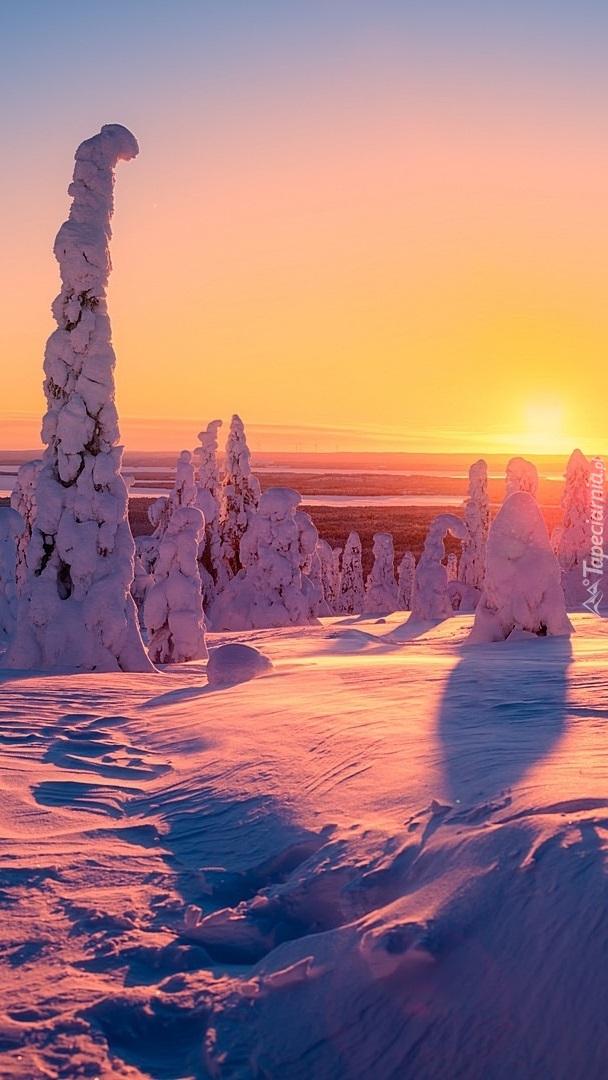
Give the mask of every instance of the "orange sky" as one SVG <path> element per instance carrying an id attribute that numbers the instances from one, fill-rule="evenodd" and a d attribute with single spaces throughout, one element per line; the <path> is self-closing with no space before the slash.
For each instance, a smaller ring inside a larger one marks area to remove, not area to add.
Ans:
<path id="1" fill-rule="evenodd" d="M 218 15 L 204 23 L 197 12 L 212 6 L 183 3 L 181 25 L 165 23 L 158 6 L 150 25 L 126 21 L 112 85 L 108 85 L 103 33 L 82 65 L 89 100 L 69 92 L 79 72 L 52 74 L 53 40 L 67 28 L 49 18 L 36 47 L 11 74 L 24 81 L 8 129 L 11 167 L 0 183 L 4 241 L 0 288 L 0 354 L 3 359 L 0 446 L 32 446 L 44 406 L 41 389 L 43 345 L 53 326 L 49 306 L 60 287 L 51 244 L 70 204 L 66 193 L 77 143 L 108 121 L 129 125 L 140 142 L 140 158 L 118 167 L 109 301 L 117 359 L 116 385 L 123 441 L 133 448 L 190 446 L 206 421 L 239 412 L 262 443 L 305 448 L 569 452 L 576 443 L 588 454 L 607 451 L 608 216 L 607 81 L 604 62 L 595 47 L 600 28 L 587 21 L 578 37 L 557 13 L 548 29 L 515 2 L 505 20 L 478 22 L 479 39 L 455 32 L 444 4 L 430 0 L 445 20 L 412 23 L 387 0 L 375 7 L 354 3 L 348 20 L 316 3 L 291 16 L 264 2 L 268 33 Z M 84 23 L 72 42 L 75 58 L 87 35 Z M 129 69 L 127 45 L 138 40 L 139 53 Z M 477 18 L 481 9 L 471 1 L 460 9 Z M 36 108 L 32 83 L 44 83 Z"/>

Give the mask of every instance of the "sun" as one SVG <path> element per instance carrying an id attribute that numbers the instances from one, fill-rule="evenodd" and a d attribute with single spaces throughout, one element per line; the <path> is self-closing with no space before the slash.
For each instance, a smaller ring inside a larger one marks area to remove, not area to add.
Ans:
<path id="1" fill-rule="evenodd" d="M 528 401 L 523 408 L 523 434 L 531 450 L 548 453 L 560 453 L 568 449 L 570 440 L 566 430 L 567 420 L 566 410 L 562 402 L 556 399 L 545 397 L 537 397 Z"/>

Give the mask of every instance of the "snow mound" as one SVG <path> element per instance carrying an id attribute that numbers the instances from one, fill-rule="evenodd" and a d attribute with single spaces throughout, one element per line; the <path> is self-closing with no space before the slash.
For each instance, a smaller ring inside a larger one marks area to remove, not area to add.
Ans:
<path id="1" fill-rule="evenodd" d="M 269 658 L 254 647 L 238 643 L 232 643 L 219 646 L 211 652 L 207 666 L 207 674 L 209 686 L 215 689 L 242 683 L 269 673 L 274 670 L 273 665 Z"/>

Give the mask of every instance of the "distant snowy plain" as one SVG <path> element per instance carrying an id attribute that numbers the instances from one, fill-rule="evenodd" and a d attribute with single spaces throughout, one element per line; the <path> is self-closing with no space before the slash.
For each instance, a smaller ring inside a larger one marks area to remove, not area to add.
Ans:
<path id="1" fill-rule="evenodd" d="M 467 647 L 472 616 L 416 626 L 398 612 L 386 619 L 336 618 L 311 627 L 208 636 L 210 651 L 237 640 L 266 654 L 274 670 L 245 682 L 209 688 L 203 661 L 142 675 L 3 673 L 0 723 L 1 933 L 0 1073 L 4 1077 L 234 1078 L 476 1080 L 599 1080 L 608 1075 L 608 739 L 608 637 L 603 619 L 574 615 L 576 635 Z"/>

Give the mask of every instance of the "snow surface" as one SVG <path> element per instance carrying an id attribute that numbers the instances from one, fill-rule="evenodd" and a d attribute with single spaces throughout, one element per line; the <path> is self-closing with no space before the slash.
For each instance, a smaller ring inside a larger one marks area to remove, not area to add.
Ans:
<path id="1" fill-rule="evenodd" d="M 219 690 L 208 688 L 203 661 L 174 666 L 161 673 L 84 673 L 74 677 L 3 672 L 0 753 L 2 995 L 0 1030 L 3 1077 L 218 1078 L 498 1080 L 599 1080 L 608 1074 L 607 988 L 608 816 L 606 749 L 608 642 L 604 620 L 576 614 L 573 638 L 545 637 L 463 649 L 473 619 L 458 616 L 417 635 L 398 612 L 381 624 L 360 618 L 239 635 L 239 642 L 264 651 L 275 667 L 269 676 Z M 235 637 L 210 634 L 211 649 Z"/>

